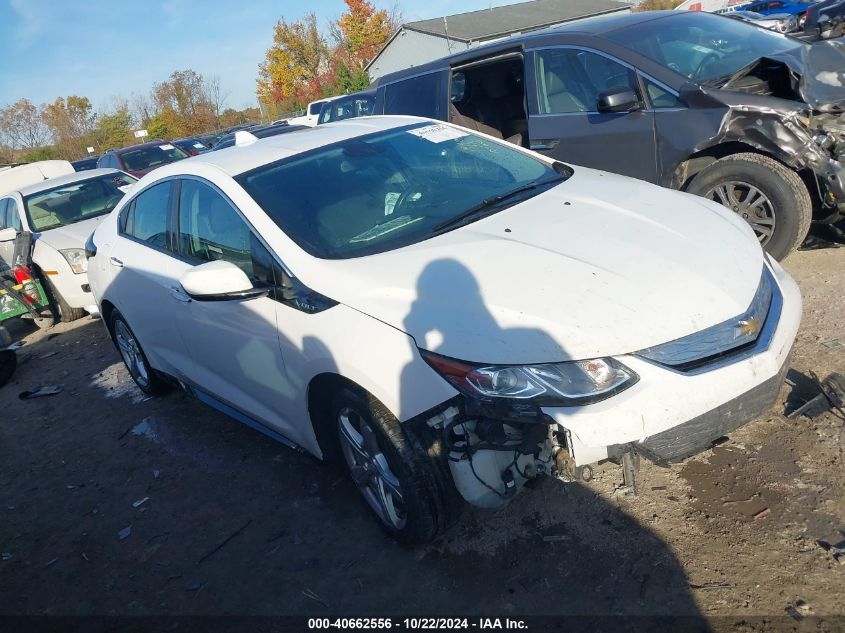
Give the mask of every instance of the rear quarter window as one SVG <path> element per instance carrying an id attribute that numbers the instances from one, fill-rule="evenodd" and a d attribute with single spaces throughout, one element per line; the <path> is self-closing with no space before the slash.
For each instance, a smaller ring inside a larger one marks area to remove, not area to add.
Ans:
<path id="1" fill-rule="evenodd" d="M 384 114 L 411 115 L 442 120 L 446 118 L 445 90 L 446 78 L 445 70 L 406 79 L 391 83 L 385 86 L 383 98 L 384 108 Z"/>

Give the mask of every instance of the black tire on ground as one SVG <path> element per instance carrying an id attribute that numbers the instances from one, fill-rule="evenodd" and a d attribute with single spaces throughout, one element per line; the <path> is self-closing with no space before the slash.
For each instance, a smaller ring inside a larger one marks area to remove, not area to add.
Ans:
<path id="1" fill-rule="evenodd" d="M 46 281 L 46 289 L 50 296 L 51 307 L 55 306 L 58 311 L 58 316 L 53 320 L 64 322 L 71 322 L 79 319 L 89 314 L 82 308 L 71 308 L 47 276 L 43 276 Z"/>
<path id="2" fill-rule="evenodd" d="M 131 376 L 138 387 L 145 393 L 149 395 L 157 395 L 167 391 L 169 386 L 150 365 L 145 354 L 127 321 L 120 312 L 114 309 L 110 321 L 110 331 L 114 342 Z M 130 356 L 138 362 L 138 367 L 134 367 L 121 348 L 121 340 L 128 336 L 134 342 L 137 353 Z"/>
<path id="3" fill-rule="evenodd" d="M 745 183 L 758 189 L 770 201 L 775 220 L 773 233 L 764 245 L 765 250 L 777 260 L 781 260 L 802 243 L 808 232 L 812 218 L 813 205 L 807 187 L 797 173 L 783 164 L 767 156 L 753 153 L 741 153 L 728 156 L 713 163 L 698 173 L 687 188 L 687 192 L 711 198 L 720 203 L 718 195 L 709 193 L 722 184 L 733 182 Z"/>
<path id="4" fill-rule="evenodd" d="M 379 523 L 393 538 L 404 544 L 414 544 L 430 542 L 457 521 L 464 502 L 455 488 L 445 453 L 442 449 L 439 432 L 421 424 L 411 426 L 401 424 L 384 405 L 371 395 L 354 387 L 344 387 L 335 396 L 331 408 L 333 424 L 339 437 L 341 423 L 340 418 L 343 411 L 353 411 L 373 429 L 379 447 L 402 490 L 405 523 L 400 529 L 384 520 L 373 511 Z M 340 461 L 348 467 L 345 457 L 338 451 Z"/>

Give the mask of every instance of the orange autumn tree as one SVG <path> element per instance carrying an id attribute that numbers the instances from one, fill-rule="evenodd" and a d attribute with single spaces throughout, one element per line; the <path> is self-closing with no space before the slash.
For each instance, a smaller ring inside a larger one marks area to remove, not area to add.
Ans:
<path id="1" fill-rule="evenodd" d="M 377 9 L 369 0 L 345 0 L 347 10 L 328 27 L 332 45 L 319 30 L 316 16 L 313 12 L 294 22 L 288 22 L 283 18 L 275 25 L 272 45 L 267 51 L 264 62 L 260 65 L 257 80 L 257 95 L 270 117 L 303 108 L 308 102 L 322 98 L 359 90 L 368 85 L 370 80 L 363 68 L 380 50 L 395 29 L 397 20 L 392 12 Z"/>
<path id="2" fill-rule="evenodd" d="M 334 35 L 338 42 L 339 46 L 346 54 L 347 59 L 355 68 L 363 69 L 366 65 L 381 49 L 396 27 L 393 17 L 384 9 L 377 10 L 372 3 L 367 0 L 344 0 L 348 10 L 339 18 Z"/>

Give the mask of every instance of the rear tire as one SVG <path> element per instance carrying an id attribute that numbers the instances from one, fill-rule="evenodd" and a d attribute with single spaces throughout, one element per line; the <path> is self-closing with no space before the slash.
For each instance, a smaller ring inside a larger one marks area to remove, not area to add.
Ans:
<path id="1" fill-rule="evenodd" d="M 71 308 L 51 281 L 45 276 L 47 291 L 50 295 L 51 307 L 54 305 L 58 312 L 54 321 L 71 322 L 80 319 L 88 314 L 83 308 Z"/>
<path id="2" fill-rule="evenodd" d="M 404 544 L 416 544 L 429 542 L 457 521 L 463 503 L 454 485 L 437 433 L 421 424 L 416 428 L 401 424 L 375 397 L 357 389 L 345 386 L 334 398 L 331 410 L 340 448 L 340 460 L 346 465 L 361 493 L 382 526 L 392 537 Z"/>
<path id="3" fill-rule="evenodd" d="M 698 173 L 687 188 L 688 192 L 705 197 L 722 204 L 746 219 L 755 231 L 765 250 L 777 260 L 781 260 L 802 243 L 808 232 L 812 218 L 812 201 L 806 186 L 797 173 L 781 163 L 767 156 L 753 153 L 742 153 L 725 157 L 713 163 Z M 752 194 L 751 207 L 743 204 Z M 735 194 L 730 199 L 726 197 L 731 191 Z M 760 195 L 754 194 L 752 190 L 756 190 Z"/>
<path id="4" fill-rule="evenodd" d="M 115 344 L 132 379 L 143 392 L 149 395 L 157 395 L 167 391 L 168 386 L 150 365 L 137 339 L 122 314 L 115 310 L 112 314 L 110 322 L 110 330 Z"/>

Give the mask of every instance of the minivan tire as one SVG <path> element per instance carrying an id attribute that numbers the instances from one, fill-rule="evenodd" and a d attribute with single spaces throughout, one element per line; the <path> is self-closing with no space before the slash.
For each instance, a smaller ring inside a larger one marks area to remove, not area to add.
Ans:
<path id="1" fill-rule="evenodd" d="M 404 425 L 376 398 L 360 389 L 346 385 L 335 395 L 331 409 L 339 443 L 343 446 L 343 415 L 357 417 L 352 423 L 360 431 L 360 425 L 366 425 L 372 431 L 377 448 L 369 452 L 380 451 L 399 485 L 401 492 L 401 514 L 405 522 L 401 525 L 395 525 L 374 507 L 367 495 L 368 489 L 378 477 L 368 475 L 376 472 L 373 468 L 362 474 L 359 466 L 357 477 L 347 457 L 347 449 L 340 448 L 338 460 L 346 466 L 359 490 L 383 529 L 396 540 L 407 545 L 429 542 L 456 522 L 464 503 L 456 489 L 440 441 L 440 434 L 424 425 Z"/>
<path id="2" fill-rule="evenodd" d="M 140 344 L 127 322 L 120 312 L 114 310 L 110 319 L 110 331 L 114 343 L 131 377 L 140 390 L 148 395 L 158 395 L 167 391 L 169 386 L 150 365 Z M 132 367 L 133 362 L 129 360 L 121 349 L 121 344 L 132 341 L 138 353 L 130 355 L 139 366 Z M 132 340 L 127 341 L 127 337 Z"/>
<path id="3" fill-rule="evenodd" d="M 719 202 L 717 194 L 707 195 L 720 185 L 732 182 L 746 183 L 758 189 L 770 201 L 775 222 L 773 232 L 764 248 L 774 259 L 781 260 L 802 243 L 808 232 L 812 218 L 813 205 L 807 187 L 797 173 L 783 164 L 767 156 L 753 153 L 741 153 L 728 156 L 716 161 L 698 173 L 693 179 L 687 189 L 689 193 L 707 197 Z"/>
<path id="4" fill-rule="evenodd" d="M 50 295 L 52 305 L 55 306 L 58 312 L 54 321 L 71 322 L 80 319 L 88 314 L 83 308 L 71 308 L 51 281 L 45 276 L 48 291 Z"/>

